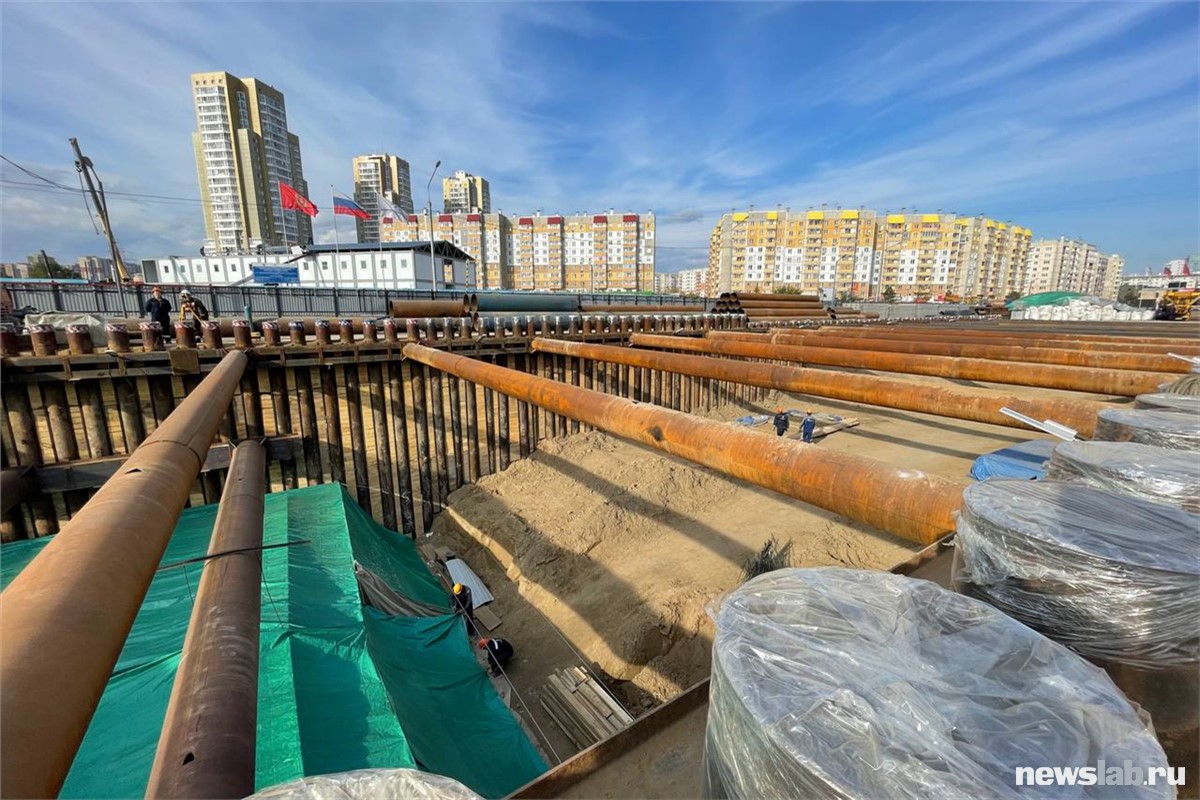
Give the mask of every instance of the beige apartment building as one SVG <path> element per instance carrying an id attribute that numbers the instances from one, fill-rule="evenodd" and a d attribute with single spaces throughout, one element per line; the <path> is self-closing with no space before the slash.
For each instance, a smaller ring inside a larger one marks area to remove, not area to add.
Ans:
<path id="1" fill-rule="evenodd" d="M 826 290 L 836 297 L 881 298 L 891 290 L 899 299 L 929 299 L 967 297 L 996 298 L 1020 288 L 1030 235 L 1028 229 L 981 217 L 971 218 L 948 214 L 882 214 L 869 210 L 838 209 L 832 210 L 735 212 L 724 215 L 711 234 L 707 284 L 712 293 L 735 291 L 773 291 L 784 286 L 807 292 Z"/>
<path id="2" fill-rule="evenodd" d="M 582 292 L 605 291 L 654 291 L 654 239 L 655 223 L 653 214 L 623 214 L 613 213 L 590 215 L 535 215 L 511 217 L 500 214 L 459 213 L 434 215 L 433 238 L 451 241 L 475 258 L 479 269 L 479 288 Z M 415 214 L 394 225 L 383 225 L 381 235 L 384 241 L 410 241 L 430 238 L 428 216 Z"/>
<path id="3" fill-rule="evenodd" d="M 508 254 L 511 229 L 511 221 L 499 214 L 461 213 L 434 215 L 433 237 L 438 240 L 450 241 L 474 257 L 477 271 L 475 286 L 481 289 L 512 289 L 513 285 L 510 260 Z M 397 241 L 425 241 L 430 239 L 429 216 L 424 214 L 411 214 L 391 224 L 380 225 L 382 241 L 386 242 Z"/>
<path id="4" fill-rule="evenodd" d="M 387 154 L 375 154 L 355 157 L 352 162 L 354 179 L 354 201 L 370 214 L 370 219 L 356 219 L 357 241 L 363 243 L 380 241 L 379 219 L 382 213 L 389 210 L 388 204 L 404 215 L 413 213 L 413 205 L 409 165 L 406 160 Z"/>
<path id="5" fill-rule="evenodd" d="M 206 230 L 206 251 L 215 255 L 250 252 L 263 245 L 282 246 L 311 243 L 313 237 L 310 217 L 297 211 L 284 211 L 280 203 L 279 182 L 284 181 L 308 197 L 308 188 L 303 176 L 299 139 L 288 130 L 284 96 L 279 90 L 254 78 L 240 79 L 226 72 L 193 73 L 191 83 L 198 130 L 192 134 Z"/>
<path id="6" fill-rule="evenodd" d="M 459 170 L 452 177 L 443 178 L 444 213 L 491 213 L 490 183 L 482 177 Z"/>
<path id="7" fill-rule="evenodd" d="M 1055 240 L 1042 239 L 1031 245 L 1028 270 L 1024 286 L 1024 294 L 1052 291 L 1077 292 L 1116 300 L 1125 259 L 1116 254 L 1104 254 L 1093 244 L 1061 237 Z"/>

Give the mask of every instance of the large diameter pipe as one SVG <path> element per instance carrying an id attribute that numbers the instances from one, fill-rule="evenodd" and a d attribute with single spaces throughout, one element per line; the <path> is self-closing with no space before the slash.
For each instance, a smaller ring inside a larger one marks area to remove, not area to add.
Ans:
<path id="1" fill-rule="evenodd" d="M 744 303 L 748 301 L 753 302 L 767 301 L 773 303 L 812 302 L 820 302 L 819 295 L 811 294 L 770 293 L 736 292 L 730 294 L 729 299 Z"/>
<path id="2" fill-rule="evenodd" d="M 1173 340 L 1155 338 L 1149 343 L 1142 337 L 1100 336 L 1088 336 L 1080 334 L 1061 334 L 1056 337 L 1046 333 L 1024 333 L 1017 331 L 983 330 L 969 330 L 959 326 L 929 324 L 915 327 L 885 325 L 879 326 L 837 328 L 834 335 L 861 338 L 911 339 L 937 341 L 951 341 L 1004 344 L 1014 344 L 1020 346 L 1054 347 L 1090 350 L 1107 350 L 1156 353 L 1179 352 L 1176 347 L 1191 352 L 1200 350 L 1200 340 L 1192 339 Z"/>
<path id="3" fill-rule="evenodd" d="M 456 300 L 393 300 L 390 305 L 390 313 L 392 317 L 412 318 L 433 317 L 461 317 L 468 316 L 473 312 L 471 297 L 464 297 Z"/>
<path id="4" fill-rule="evenodd" d="M 897 469 L 876 460 L 762 434 L 731 425 L 550 380 L 410 343 L 403 350 L 408 358 L 558 414 L 778 492 L 918 543 L 932 542 L 954 527 L 954 514 L 960 506 L 964 484 L 911 469 Z"/>
<path id="5" fill-rule="evenodd" d="M 637 313 L 656 313 L 663 312 L 705 314 L 705 304 L 670 304 L 656 305 L 628 303 L 628 304 L 582 305 L 581 309 L 583 313 L 603 313 L 614 312 Z"/>
<path id="6" fill-rule="evenodd" d="M 1026 425 L 1002 413 L 999 409 L 1007 407 L 1039 420 L 1051 420 L 1067 425 L 1088 438 L 1093 435 L 1099 411 L 1110 406 L 1099 402 L 1069 398 L 1048 398 L 1028 399 L 993 390 L 942 386 L 915 381 L 715 358 L 541 338 L 532 343 L 532 350 L 609 362 L 840 400 L 1029 430 Z"/>
<path id="7" fill-rule="evenodd" d="M 1156 386 L 1175 377 L 1170 374 L 1008 362 L 992 360 L 850 350 L 842 349 L 656 335 L 634 334 L 629 342 L 637 346 L 854 368 L 1060 389 L 1109 395 L 1133 396 L 1154 391 Z"/>
<path id="8" fill-rule="evenodd" d="M 551 312 L 580 312 L 580 298 L 576 295 L 547 294 L 531 292 L 515 292 L 509 293 L 483 292 L 478 295 L 478 311 L 483 312 L 521 313 L 532 312 L 546 313 Z"/>
<path id="9" fill-rule="evenodd" d="M 266 463 L 265 447 L 257 441 L 244 441 L 235 448 L 217 512 L 205 565 L 198 585 L 185 642 L 146 791 L 146 798 L 242 798 L 254 793 L 261 600 L 261 569 Z"/>
<path id="10" fill-rule="evenodd" d="M 0 797 L 43 798 L 57 796 L 101 696 L 178 519 L 247 364 L 247 356 L 239 350 L 229 353 L 145 441 L 0 595 L 0 625 L 4 642 L 0 652 L 0 760 Z"/>
<path id="11" fill-rule="evenodd" d="M 1016 334 L 997 335 L 951 330 L 929 325 L 917 330 L 908 328 L 898 329 L 888 326 L 877 326 L 860 328 L 840 326 L 834 329 L 823 329 L 827 334 L 839 337 L 869 340 L 951 342 L 965 344 L 992 344 L 1005 346 L 1079 350 L 1089 352 L 1125 352 L 1163 355 L 1169 352 L 1175 352 L 1187 355 L 1200 354 L 1200 345 L 1172 347 L 1160 345 L 1132 344 L 1120 342 L 1097 342 L 1078 340 L 1072 341 L 1022 337 Z M 773 329 L 772 333 L 789 332 L 784 329 Z"/>
<path id="12" fill-rule="evenodd" d="M 9 510 L 21 504 L 30 494 L 36 490 L 36 481 L 29 468 L 5 468 L 0 473 L 0 515 L 7 514 Z"/>
<path id="13" fill-rule="evenodd" d="M 1096 368 L 1185 373 L 1189 372 L 1190 366 L 1182 360 L 1163 355 L 1084 352 L 1061 349 L 1043 349 L 982 344 L 967 344 L 914 341 L 902 341 L 857 337 L 841 337 L 819 332 L 803 334 L 782 331 L 771 336 L 771 341 L 777 344 L 811 346 L 868 351 L 946 356 Z M 721 338 L 729 334 L 724 332 L 709 332 L 711 338 Z"/>

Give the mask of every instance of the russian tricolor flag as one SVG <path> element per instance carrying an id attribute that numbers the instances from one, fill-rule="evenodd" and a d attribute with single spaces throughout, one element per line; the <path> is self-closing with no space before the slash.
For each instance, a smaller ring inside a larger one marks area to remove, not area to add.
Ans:
<path id="1" fill-rule="evenodd" d="M 362 219 L 370 219 L 369 213 L 356 203 L 348 198 L 335 194 L 333 195 L 334 215 L 347 215 Z"/>

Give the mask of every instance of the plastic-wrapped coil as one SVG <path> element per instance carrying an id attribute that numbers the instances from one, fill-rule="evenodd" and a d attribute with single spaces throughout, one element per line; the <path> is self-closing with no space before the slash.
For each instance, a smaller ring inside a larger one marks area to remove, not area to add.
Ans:
<path id="1" fill-rule="evenodd" d="M 1179 394 L 1195 396 L 1200 395 L 1200 375 L 1190 374 L 1173 381 L 1168 382 L 1159 386 L 1159 391 L 1164 393 Z"/>
<path id="2" fill-rule="evenodd" d="M 957 528 L 954 583 L 959 590 L 986 601 L 1089 658 L 1154 666 L 1193 663 L 1200 657 L 1200 593 L 1195 592 L 1200 575 L 1200 516 L 1172 506 L 1067 483 L 999 479 L 967 486 Z"/>
<path id="3" fill-rule="evenodd" d="M 310 776 L 264 789 L 250 796 L 247 800 L 480 800 L 479 796 L 457 781 L 450 778 L 413 769 L 364 769 L 349 772 Z"/>
<path id="4" fill-rule="evenodd" d="M 1200 414 L 1200 395 L 1193 395 L 1162 392 L 1139 395 L 1135 398 L 1135 409 L 1151 409 L 1163 411 L 1170 411 L 1196 414 Z"/>
<path id="5" fill-rule="evenodd" d="M 1148 500 L 1173 504 L 1194 512 L 1200 512 L 1200 464 L 1192 453 L 1130 442 L 1072 442 L 1059 443 L 1054 449 L 1046 473 L 1046 479 L 1085 484 L 1110 493 L 1134 495 Z"/>
<path id="6" fill-rule="evenodd" d="M 1099 412 L 1094 438 L 1101 441 L 1129 441 L 1173 449 L 1200 450 L 1200 415 L 1191 415 L 1159 410 L 1131 410 L 1109 408 Z"/>
<path id="7" fill-rule="evenodd" d="M 1102 670 L 989 606 L 927 582 L 886 573 L 830 568 L 780 570 L 755 578 L 726 596 L 712 612 L 716 626 L 705 749 L 705 796 L 737 798 L 788 797 L 886 798 L 1017 798 L 1030 789 L 1014 786 L 1016 767 L 1091 764 L 1097 760 L 1163 766 L 1166 755 L 1133 708 Z M 1133 797 L 1169 797 L 1165 788 L 1145 786 L 1125 790 Z M 1103 787 L 1077 787 L 1075 798 L 1103 796 Z"/>

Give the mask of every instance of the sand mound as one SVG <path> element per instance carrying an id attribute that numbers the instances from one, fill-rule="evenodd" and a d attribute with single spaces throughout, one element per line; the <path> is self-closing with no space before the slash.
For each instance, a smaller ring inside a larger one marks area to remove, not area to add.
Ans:
<path id="1" fill-rule="evenodd" d="M 450 511 L 435 522 L 434 532 L 460 542 L 462 530 L 486 542 L 524 598 L 544 614 L 590 660 L 615 680 L 628 680 L 660 702 L 708 674 L 711 628 L 705 605 L 738 582 L 743 564 L 770 536 L 793 541 L 797 565 L 835 564 L 885 569 L 908 557 L 914 546 L 859 527 L 829 513 L 650 450 L 592 431 L 542 443 L 533 456 L 450 495 Z M 732 406 L 713 416 L 741 416 L 746 410 Z"/>

